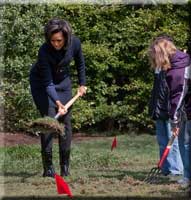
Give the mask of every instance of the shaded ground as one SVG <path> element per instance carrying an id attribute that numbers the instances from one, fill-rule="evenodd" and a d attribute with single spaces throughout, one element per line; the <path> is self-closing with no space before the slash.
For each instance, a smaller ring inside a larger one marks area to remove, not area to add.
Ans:
<path id="1" fill-rule="evenodd" d="M 7 133 L 0 132 L 0 147 L 7 146 L 23 145 L 36 144 L 40 143 L 40 136 L 35 136 L 23 133 L 15 133 L 5 132 Z M 80 133 L 75 133 L 73 137 L 73 142 L 77 142 L 83 140 L 87 140 L 96 139 L 102 138 L 98 136 L 85 136 L 84 134 Z M 54 142 L 57 143 L 58 139 L 56 138 L 54 138 Z"/>

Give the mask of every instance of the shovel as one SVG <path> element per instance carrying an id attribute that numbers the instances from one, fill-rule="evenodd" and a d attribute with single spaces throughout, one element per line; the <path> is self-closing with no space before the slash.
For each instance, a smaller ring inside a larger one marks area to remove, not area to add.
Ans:
<path id="1" fill-rule="evenodd" d="M 62 135 L 64 134 L 64 126 L 59 123 L 57 119 L 59 119 L 60 116 L 63 116 L 59 113 L 58 112 L 54 118 L 48 117 L 39 118 L 33 121 L 29 126 L 31 129 L 32 127 L 32 132 L 38 135 L 38 133 L 44 133 L 44 134 L 52 132 L 55 133 Z M 80 94 L 79 89 L 77 93 L 71 100 L 69 100 L 65 105 L 66 111 L 80 96 Z"/>

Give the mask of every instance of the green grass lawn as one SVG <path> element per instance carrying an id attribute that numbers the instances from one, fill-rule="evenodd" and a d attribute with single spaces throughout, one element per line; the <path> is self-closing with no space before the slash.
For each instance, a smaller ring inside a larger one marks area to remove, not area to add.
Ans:
<path id="1" fill-rule="evenodd" d="M 90 140 L 86 140 L 73 143 L 72 147 L 71 164 L 71 176 L 65 178 L 71 189 L 74 197 L 114 197 L 138 197 L 179 197 L 184 199 L 187 194 L 175 183 L 177 182 L 165 178 L 157 184 L 146 184 L 143 180 L 152 167 L 155 167 L 158 160 L 158 147 L 154 136 L 146 135 L 123 135 L 117 137 L 118 143 L 118 147 L 111 152 L 111 144 L 113 137 L 104 137 L 100 138 L 94 137 Z M 29 145 L 27 146 L 20 146 L 0 148 L 1 164 L 1 188 L 4 188 L 4 197 L 11 197 L 19 196 L 23 197 L 31 196 L 40 197 L 58 197 L 54 178 L 42 178 L 42 171 L 40 151 L 40 145 Z M 54 143 L 54 152 L 53 159 L 56 171 L 59 175 L 58 145 Z"/>

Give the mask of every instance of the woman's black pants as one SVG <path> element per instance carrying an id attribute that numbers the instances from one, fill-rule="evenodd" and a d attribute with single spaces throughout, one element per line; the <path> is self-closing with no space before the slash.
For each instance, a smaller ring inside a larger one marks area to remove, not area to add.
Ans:
<path id="1" fill-rule="evenodd" d="M 60 123 L 62 123 L 64 127 L 64 134 L 60 135 L 61 134 L 58 135 L 59 153 L 60 165 L 62 166 L 66 164 L 69 167 L 70 150 L 71 146 L 72 135 L 71 118 L 71 107 L 66 114 L 58 119 Z M 53 143 L 54 133 L 47 133 L 45 134 L 41 134 L 41 149 L 43 164 L 44 168 L 46 168 L 46 166 L 52 166 L 52 153 Z M 47 115 L 54 118 L 54 117 L 57 113 L 57 109 L 53 103 L 52 103 L 49 98 L 49 103 L 48 112 L 46 113 L 41 112 L 41 115 Z M 71 92 L 69 89 L 68 91 L 62 92 L 58 92 L 58 96 L 62 99 L 62 103 L 65 105 L 71 98 L 72 97 Z"/>

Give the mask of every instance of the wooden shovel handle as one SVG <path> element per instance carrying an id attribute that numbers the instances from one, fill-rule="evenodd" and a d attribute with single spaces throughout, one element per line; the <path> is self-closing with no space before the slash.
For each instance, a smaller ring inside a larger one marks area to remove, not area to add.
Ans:
<path id="1" fill-rule="evenodd" d="M 68 111 L 68 109 L 80 96 L 80 94 L 79 90 L 78 90 L 76 95 L 65 104 L 66 111 L 67 109 Z M 59 113 L 58 112 L 54 118 L 57 119 L 62 115 Z M 85 89 L 87 90 L 86 86 Z"/>

